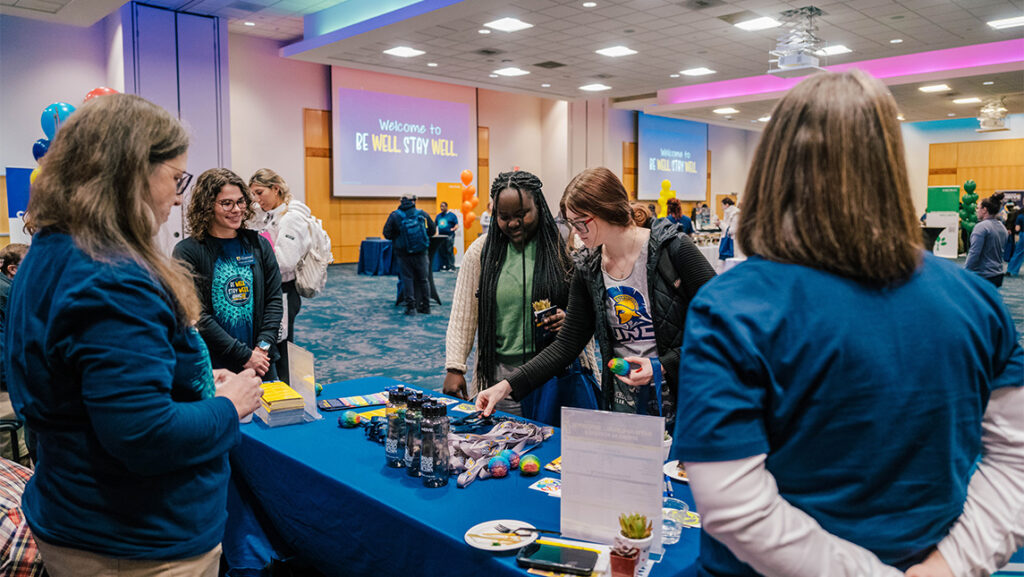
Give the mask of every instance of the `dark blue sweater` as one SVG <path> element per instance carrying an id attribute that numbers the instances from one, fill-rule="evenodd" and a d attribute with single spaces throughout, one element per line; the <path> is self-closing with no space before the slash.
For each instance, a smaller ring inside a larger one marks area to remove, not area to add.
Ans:
<path id="1" fill-rule="evenodd" d="M 49 543 L 120 558 L 161 560 L 186 558 L 207 552 L 221 541 L 226 521 L 226 494 L 229 471 L 227 453 L 239 440 L 238 415 L 228 399 L 215 397 L 209 356 L 196 329 L 179 327 L 167 293 L 142 266 L 122 258 L 112 263 L 97 262 L 77 248 L 69 235 L 43 232 L 34 236 L 32 249 L 20 267 L 10 295 L 5 347 L 9 351 L 8 378 L 13 403 L 38 436 L 38 465 L 23 495 L 23 508 L 32 531 Z"/>

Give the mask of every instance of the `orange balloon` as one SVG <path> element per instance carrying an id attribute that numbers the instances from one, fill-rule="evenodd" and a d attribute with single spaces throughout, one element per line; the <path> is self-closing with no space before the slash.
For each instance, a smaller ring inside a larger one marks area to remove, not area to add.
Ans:
<path id="1" fill-rule="evenodd" d="M 470 226 L 471 228 L 477 217 L 475 212 L 470 212 L 465 215 L 465 225 L 468 229 Z"/>
<path id="2" fill-rule="evenodd" d="M 468 201 L 471 205 L 471 209 L 475 209 L 478 206 L 479 202 L 479 198 L 475 196 Z"/>
<path id="3" fill-rule="evenodd" d="M 468 188 L 464 188 L 462 192 L 462 195 L 463 201 L 469 201 L 469 200 L 472 196 L 472 191 Z"/>
<path id="4" fill-rule="evenodd" d="M 462 207 L 462 211 L 464 215 L 469 212 L 474 208 L 471 201 L 469 200 L 468 200 L 463 202 Z"/>
<path id="5" fill-rule="evenodd" d="M 474 186 L 470 184 L 466 188 L 466 189 L 469 193 L 471 197 L 472 196 L 476 194 L 476 190 Z"/>
<path id="6" fill-rule="evenodd" d="M 470 185 L 473 179 L 473 173 L 468 169 L 462 171 L 460 176 L 461 182 L 465 185 Z"/>

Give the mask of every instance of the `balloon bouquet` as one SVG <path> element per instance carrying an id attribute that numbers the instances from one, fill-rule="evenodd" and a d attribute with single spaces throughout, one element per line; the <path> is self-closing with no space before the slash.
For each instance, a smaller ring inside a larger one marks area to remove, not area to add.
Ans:
<path id="1" fill-rule="evenodd" d="M 959 211 L 960 221 L 961 228 L 969 235 L 972 233 L 974 226 L 978 223 L 976 208 L 976 204 L 979 197 L 975 192 L 976 184 L 971 178 L 963 184 L 963 189 L 965 193 L 961 198 L 961 207 Z"/>
<path id="2" fill-rule="evenodd" d="M 475 187 L 471 184 L 473 179 L 473 173 L 468 169 L 462 171 L 460 177 L 463 188 L 462 195 L 463 201 L 461 210 L 463 217 L 464 229 L 468 230 L 476 220 L 478 216 L 474 211 L 479 203 Z"/>
<path id="3" fill-rule="evenodd" d="M 33 157 L 38 162 L 47 153 L 51 141 L 60 127 L 77 108 L 65 102 L 55 102 L 45 108 L 41 114 L 40 123 L 46 138 L 37 139 L 32 147 Z M 86 94 L 83 103 L 95 97 L 117 93 L 116 90 L 106 87 L 97 87 Z M 39 165 L 30 173 L 30 183 L 34 183 L 40 170 Z"/>

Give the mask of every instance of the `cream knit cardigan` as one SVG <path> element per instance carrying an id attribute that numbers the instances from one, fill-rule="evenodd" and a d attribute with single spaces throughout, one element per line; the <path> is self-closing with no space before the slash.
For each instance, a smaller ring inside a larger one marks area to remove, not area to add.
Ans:
<path id="1" fill-rule="evenodd" d="M 445 369 L 452 369 L 467 373 L 467 360 L 472 349 L 477 332 L 479 303 L 477 297 L 480 281 L 481 257 L 486 235 L 481 235 L 468 248 L 463 256 L 462 264 L 458 274 L 446 336 L 446 356 Z M 597 368 L 594 351 L 594 343 L 592 338 L 579 357 L 583 366 L 592 372 L 600 386 L 600 372 Z M 478 369 L 474 368 L 472 380 L 467 382 L 470 399 L 480 391 L 481 380 Z"/>

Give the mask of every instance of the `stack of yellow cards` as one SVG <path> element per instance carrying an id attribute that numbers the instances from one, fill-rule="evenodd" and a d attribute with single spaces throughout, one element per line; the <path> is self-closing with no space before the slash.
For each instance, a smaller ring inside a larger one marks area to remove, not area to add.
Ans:
<path id="1" fill-rule="evenodd" d="M 261 405 L 255 414 L 270 427 L 303 422 L 304 418 L 304 398 L 287 384 L 281 381 L 262 383 Z"/>

